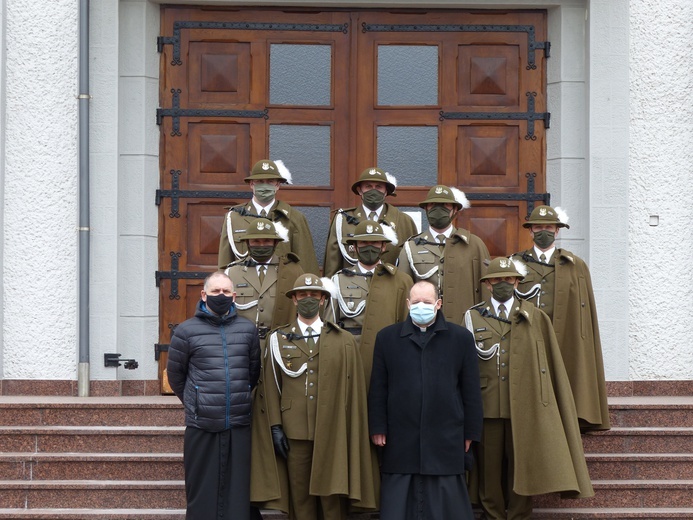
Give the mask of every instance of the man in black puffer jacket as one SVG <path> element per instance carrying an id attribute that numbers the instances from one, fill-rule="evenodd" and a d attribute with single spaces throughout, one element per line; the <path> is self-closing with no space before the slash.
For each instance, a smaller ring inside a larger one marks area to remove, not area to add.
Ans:
<path id="1" fill-rule="evenodd" d="M 260 375 L 260 348 L 256 327 L 247 319 L 237 316 L 234 303 L 235 297 L 233 283 L 222 271 L 207 276 L 195 316 L 178 325 L 171 341 L 167 366 L 167 374 L 171 388 L 184 405 L 186 428 L 184 442 L 184 460 L 187 506 L 186 520 L 231 519 L 248 520 L 250 512 L 249 482 L 250 478 L 250 428 L 251 392 Z"/>

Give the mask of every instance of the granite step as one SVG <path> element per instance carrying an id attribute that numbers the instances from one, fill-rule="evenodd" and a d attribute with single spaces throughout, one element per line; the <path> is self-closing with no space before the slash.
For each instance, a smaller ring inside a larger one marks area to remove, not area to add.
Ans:
<path id="1" fill-rule="evenodd" d="M 35 509 L 60 508 L 66 505 L 80 509 L 110 509 L 125 508 L 134 509 L 138 508 L 151 509 L 185 509 L 185 501 L 184 481 L 176 480 L 142 481 L 130 480 L 78 480 L 66 481 L 60 480 L 26 481 L 5 480 L 0 482 L 0 489 L 4 490 L 0 496 L 0 508 L 20 508 Z"/>
<path id="2" fill-rule="evenodd" d="M 541 520 L 594 520 L 598 519 L 611 520 L 668 520 L 693 519 L 693 508 L 581 508 L 549 509 L 539 509 L 535 508 L 532 513 L 532 519 Z"/>
<path id="3" fill-rule="evenodd" d="M 53 452 L 57 453 L 72 452 L 111 452 L 120 453 L 135 452 L 158 453 L 182 453 L 184 428 L 183 426 L 60 426 L 0 426 L 0 452 Z"/>
<path id="4" fill-rule="evenodd" d="M 24 509 L 11 508 L 7 509 L 0 509 L 0 520 L 185 520 L 185 509 L 180 509 L 65 509 L 61 508 L 49 509 L 44 508 L 36 509 Z"/>
<path id="5" fill-rule="evenodd" d="M 124 477 L 130 480 L 184 480 L 183 453 L 10 453 L 0 453 L 0 480 L 116 480 Z"/>
<path id="6" fill-rule="evenodd" d="M 74 397 L 28 396 L 18 396 L 14 397 L 3 397 L 0 403 L 0 426 L 22 425 L 27 426 L 76 425 L 85 426 L 179 426 L 184 424 L 183 408 L 177 397 L 165 396 L 101 398 L 97 397 L 81 398 Z"/>
<path id="7" fill-rule="evenodd" d="M 615 507 L 638 508 L 684 508 L 691 507 L 693 494 L 693 480 L 592 480 L 595 493 L 594 497 L 582 499 L 563 499 L 556 493 L 534 497 L 533 503 L 536 508 L 611 508 Z"/>
<path id="8" fill-rule="evenodd" d="M 612 427 L 693 427 L 693 397 L 679 396 L 671 397 L 647 397 L 609 398 L 609 404 L 611 423 Z"/>
<path id="9" fill-rule="evenodd" d="M 621 478 L 631 480 L 693 480 L 693 454 L 689 453 L 685 454 L 678 453 L 670 454 L 644 454 L 613 453 L 609 454 L 586 454 L 590 477 L 595 480 L 604 480 L 613 479 L 615 475 Z"/>
<path id="10" fill-rule="evenodd" d="M 593 432 L 583 435 L 583 444 L 585 453 L 693 453 L 693 427 L 614 427 L 607 431 Z"/>

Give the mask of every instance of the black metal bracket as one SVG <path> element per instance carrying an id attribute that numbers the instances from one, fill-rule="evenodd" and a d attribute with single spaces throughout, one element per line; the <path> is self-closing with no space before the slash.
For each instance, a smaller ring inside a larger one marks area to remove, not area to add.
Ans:
<path id="1" fill-rule="evenodd" d="M 204 271 L 179 271 L 179 258 L 183 255 L 179 252 L 170 252 L 171 260 L 171 271 L 155 271 L 156 287 L 160 287 L 161 280 L 168 279 L 172 280 L 171 287 L 171 291 L 169 295 L 169 300 L 180 300 L 180 295 L 178 291 L 178 279 L 192 279 L 203 280 L 211 273 Z"/>
<path id="2" fill-rule="evenodd" d="M 349 23 L 339 24 L 307 24 L 285 23 L 249 22 L 220 22 L 198 21 L 176 21 L 173 25 L 173 36 L 159 36 L 157 39 L 157 49 L 159 53 L 163 52 L 163 45 L 173 45 L 173 54 L 171 64 L 175 66 L 182 65 L 181 54 L 181 30 L 186 29 L 213 29 L 236 30 L 265 31 L 293 31 L 320 32 L 341 32 L 347 35 L 349 27 Z"/>
<path id="3" fill-rule="evenodd" d="M 163 198 L 171 198 L 171 211 L 168 217 L 175 218 L 180 218 L 179 207 L 179 198 L 217 198 L 233 200 L 236 199 L 250 199 L 252 196 L 252 192 L 231 191 L 180 190 L 180 180 L 181 170 L 170 170 L 170 174 L 173 176 L 172 183 L 172 189 L 168 190 L 156 189 L 155 203 L 158 207 L 161 203 Z"/>
<path id="4" fill-rule="evenodd" d="M 477 32 L 523 32 L 527 34 L 528 44 L 528 61 L 527 70 L 536 70 L 535 51 L 539 49 L 544 49 L 546 58 L 550 58 L 550 41 L 540 42 L 536 41 L 535 28 L 533 25 L 443 25 L 423 24 L 419 25 L 409 24 L 368 24 L 364 22 L 362 25 L 362 32 Z"/>
<path id="5" fill-rule="evenodd" d="M 168 352 L 171 344 L 164 344 L 156 343 L 154 346 L 155 361 L 159 361 L 161 352 Z M 170 337 L 172 337 L 175 329 L 178 325 L 177 323 L 168 323 L 168 327 L 170 331 Z"/>
<path id="6" fill-rule="evenodd" d="M 269 119 L 268 109 L 260 110 L 234 110 L 212 109 L 180 109 L 180 99 L 181 89 L 171 89 L 172 97 L 172 108 L 157 108 L 156 119 L 157 125 L 161 125 L 164 117 L 172 117 L 174 122 L 170 136 L 181 136 L 180 127 L 180 117 L 218 117 L 241 118 L 260 118 Z"/>
<path id="7" fill-rule="evenodd" d="M 541 201 L 546 205 L 550 205 L 550 193 L 535 193 L 535 184 L 536 172 L 525 173 L 527 180 L 527 192 L 523 193 L 471 193 L 465 192 L 466 199 L 473 200 L 527 201 L 527 219 L 533 210 L 535 201 Z"/>
<path id="8" fill-rule="evenodd" d="M 534 122 L 537 120 L 542 120 L 546 129 L 550 128 L 550 112 L 545 112 L 539 113 L 535 111 L 535 104 L 536 92 L 527 92 L 528 104 L 527 112 L 448 112 L 440 111 L 440 121 L 447 120 L 527 120 L 527 133 L 524 138 L 527 140 L 536 140 L 534 133 Z"/>
<path id="9" fill-rule="evenodd" d="M 117 367 L 121 366 L 121 363 L 124 363 L 123 367 L 126 369 L 131 370 L 137 369 L 139 365 L 137 361 L 133 359 L 121 359 L 122 354 L 118 353 L 104 353 L 104 367 Z"/>

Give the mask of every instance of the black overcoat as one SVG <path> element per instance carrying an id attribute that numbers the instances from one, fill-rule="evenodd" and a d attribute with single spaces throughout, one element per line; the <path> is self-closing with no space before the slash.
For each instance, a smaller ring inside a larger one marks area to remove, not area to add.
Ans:
<path id="1" fill-rule="evenodd" d="M 386 434 L 386 444 L 383 450 L 382 472 L 433 475 L 464 474 L 465 439 L 480 441 L 483 422 L 483 416 L 477 356 L 473 336 L 468 330 L 445 320 L 442 312 L 438 312 L 435 323 L 429 327 L 431 334 L 423 335 L 408 316 L 405 321 L 386 327 L 379 332 L 376 339 L 368 403 L 370 434 Z"/>

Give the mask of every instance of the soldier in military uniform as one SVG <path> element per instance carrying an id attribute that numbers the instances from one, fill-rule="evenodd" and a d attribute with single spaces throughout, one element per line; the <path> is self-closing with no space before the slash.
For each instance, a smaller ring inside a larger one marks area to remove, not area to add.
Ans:
<path id="1" fill-rule="evenodd" d="M 530 303 L 514 298 L 514 291 L 526 271 L 526 266 L 507 258 L 497 258 L 490 263 L 487 274 L 482 277 L 492 297 L 468 310 L 465 316 L 465 325 L 474 334 L 478 353 L 484 416 L 482 439 L 477 452 L 478 464 L 473 476 L 478 482 L 478 497 L 488 519 L 530 519 L 532 507 L 531 496 L 553 492 L 564 492 L 576 498 L 588 497 L 594 494 L 586 467 L 577 416 L 568 379 L 555 335 L 548 316 Z"/>
<path id="2" fill-rule="evenodd" d="M 274 463 L 267 454 L 260 451 L 262 446 L 271 443 L 271 434 L 265 399 L 265 370 L 269 359 L 266 344 L 266 336 L 271 329 L 288 322 L 296 315 L 294 305 L 284 296 L 285 292 L 291 289 L 295 280 L 303 272 L 296 255 L 290 252 L 280 257 L 276 252 L 278 244 L 288 242 L 288 230 L 279 222 L 273 223 L 263 217 L 252 220 L 250 226 L 239 239 L 244 242 L 249 253 L 245 259 L 233 262 L 226 268 L 225 272 L 233 282 L 236 292 L 235 302 L 237 313 L 253 322 L 256 326 L 261 340 L 261 374 L 257 388 L 253 395 L 252 416 L 251 473 L 261 475 L 267 474 L 263 467 L 274 467 Z M 274 480 L 254 487 L 251 492 L 251 501 L 266 503 L 280 495 L 278 482 Z M 251 518 L 256 519 L 262 518 L 256 508 L 251 513 Z"/>
<path id="3" fill-rule="evenodd" d="M 377 221 L 381 226 L 391 228 L 393 240 L 387 246 L 382 256 L 382 262 L 395 264 L 400 251 L 402 242 L 417 232 L 415 223 L 410 216 L 384 201 L 387 196 L 393 196 L 397 185 L 395 177 L 379 168 L 373 167 L 364 170 L 357 181 L 352 186 L 352 191 L 361 197 L 362 204 L 356 207 L 338 209 L 335 213 L 331 224 L 326 246 L 323 270 L 324 276 L 330 277 L 344 267 L 351 268 L 359 261 L 354 246 L 345 244 L 344 240 L 353 234 L 357 225 L 364 220 Z"/>
<path id="4" fill-rule="evenodd" d="M 284 227 L 288 229 L 288 242 L 278 243 L 277 252 L 281 257 L 292 251 L 298 257 L 305 272 L 318 272 L 319 268 L 316 257 L 311 233 L 306 219 L 303 214 L 286 203 L 276 199 L 276 192 L 282 184 L 291 182 L 291 175 L 281 161 L 271 161 L 266 159 L 257 162 L 253 167 L 249 176 L 244 179 L 252 189 L 253 198 L 247 203 L 231 207 L 225 217 L 221 232 L 218 259 L 219 268 L 223 270 L 233 261 L 246 259 L 248 255 L 247 244 L 241 239 L 256 218 L 266 218 L 273 222 L 281 222 Z"/>
<path id="5" fill-rule="evenodd" d="M 430 188 L 426 199 L 418 205 L 426 211 L 430 228 L 405 242 L 398 261 L 399 270 L 410 275 L 415 282 L 426 280 L 432 283 L 437 287 L 443 302 L 442 310 L 446 320 L 458 324 L 462 323 L 465 311 L 482 300 L 480 279 L 483 273 L 483 264 L 489 260 L 489 251 L 481 239 L 467 230 L 455 227 L 454 222 L 459 211 L 471 207 L 463 192 L 457 189 L 441 185 Z"/>
<path id="6" fill-rule="evenodd" d="M 571 384 L 582 431 L 592 429 L 601 430 L 610 429 L 610 424 L 602 354 L 597 315 L 590 273 L 585 262 L 570 251 L 556 247 L 554 242 L 561 228 L 569 228 L 567 214 L 561 209 L 548 206 L 537 206 L 523 226 L 528 228 L 534 242 L 534 248 L 514 254 L 513 258 L 521 259 L 528 266 L 528 274 L 518 287 L 518 296 L 535 304 L 551 318 Z"/>
<path id="7" fill-rule="evenodd" d="M 352 335 L 334 324 L 320 319 L 319 310 L 330 294 L 316 274 L 305 274 L 298 277 L 292 289 L 286 293 L 296 307 L 299 315 L 289 323 L 273 331 L 268 339 L 271 358 L 266 391 L 274 448 L 278 457 L 286 461 L 289 485 L 289 519 L 294 520 L 346 520 L 348 505 L 373 510 L 376 505 L 372 469 L 373 465 L 367 427 L 366 386 L 358 347 Z"/>
<path id="8" fill-rule="evenodd" d="M 371 372 L 376 334 L 384 327 L 404 320 L 408 316 L 407 298 L 413 282 L 410 277 L 400 271 L 396 266 L 382 261 L 381 257 L 391 239 L 387 237 L 388 229 L 374 221 L 364 220 L 356 226 L 353 236 L 346 238 L 346 245 L 353 245 L 358 259 L 357 264 L 351 268 L 343 268 L 331 278 L 337 290 L 330 304 L 334 321 L 354 335 L 359 344 L 364 366 L 366 381 L 369 385 Z"/>

